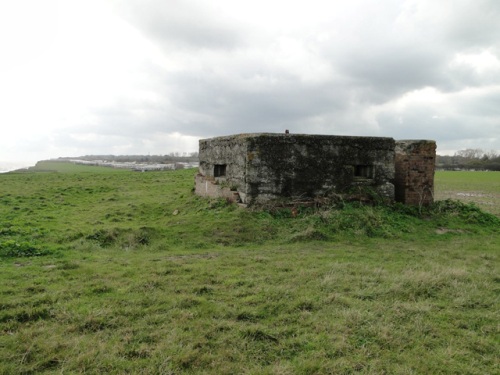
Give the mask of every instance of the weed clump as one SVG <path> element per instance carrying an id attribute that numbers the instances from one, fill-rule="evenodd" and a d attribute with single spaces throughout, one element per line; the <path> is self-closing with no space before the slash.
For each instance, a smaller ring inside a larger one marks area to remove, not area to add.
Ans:
<path id="1" fill-rule="evenodd" d="M 53 254 L 53 251 L 47 248 L 41 248 L 41 247 L 26 241 L 17 242 L 16 240 L 8 240 L 6 241 L 0 242 L 0 257 L 28 257 L 43 256 Z"/>
<path id="2" fill-rule="evenodd" d="M 430 213 L 436 215 L 457 217 L 467 223 L 484 225 L 489 226 L 500 226 L 500 218 L 492 214 L 485 212 L 473 203 L 466 203 L 456 200 L 446 199 L 448 200 L 439 201 L 435 202 L 433 206 L 430 207 Z"/>
<path id="3" fill-rule="evenodd" d="M 343 201 L 332 204 L 311 206 L 273 206 L 264 209 L 258 216 L 262 221 L 271 218 L 275 225 L 283 228 L 288 226 L 290 233 L 286 242 L 328 241 L 340 237 L 360 238 L 364 237 L 385 238 L 401 238 L 406 235 L 445 226 L 460 228 L 453 233 L 465 232 L 469 230 L 476 230 L 480 227 L 482 231 L 496 231 L 500 225 L 500 219 L 494 215 L 483 211 L 473 204 L 450 200 L 436 202 L 428 207 L 408 206 L 400 203 L 388 204 L 383 203 L 366 205 L 360 202 L 347 202 Z"/>
<path id="4" fill-rule="evenodd" d="M 414 231 L 416 217 L 398 211 L 387 205 L 367 205 L 355 202 L 342 202 L 338 204 L 310 207 L 302 206 L 269 210 L 265 212 L 277 222 L 286 222 L 291 229 L 292 233 L 289 238 L 289 242 L 318 241 L 326 241 L 341 236 L 360 237 L 358 236 L 389 238 L 396 238 L 405 233 L 410 233 Z"/>
<path id="5" fill-rule="evenodd" d="M 155 228 L 147 227 L 141 227 L 137 229 L 115 228 L 99 229 L 86 236 L 85 239 L 98 245 L 103 248 L 111 247 L 116 245 L 126 249 L 135 248 L 141 246 L 145 246 L 150 244 L 153 238 L 155 238 L 157 230 Z"/>

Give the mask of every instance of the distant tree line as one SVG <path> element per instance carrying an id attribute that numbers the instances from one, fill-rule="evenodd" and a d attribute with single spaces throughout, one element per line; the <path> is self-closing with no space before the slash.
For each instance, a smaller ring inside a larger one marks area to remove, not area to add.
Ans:
<path id="1" fill-rule="evenodd" d="M 483 170 L 500 171 L 500 154 L 495 151 L 484 151 L 481 149 L 468 149 L 457 151 L 453 156 L 441 155 L 437 155 L 436 165 L 437 169 L 448 170 L 459 170 L 463 169 L 470 170 Z"/>
<path id="2" fill-rule="evenodd" d="M 196 162 L 199 160 L 198 156 L 198 152 L 173 152 L 163 155 L 88 155 L 76 157 L 62 157 L 58 159 L 63 160 L 77 159 L 81 160 L 92 161 L 99 160 L 111 162 L 119 162 L 124 163 L 128 162 L 147 163 L 158 164 L 162 163 L 169 164 L 179 162 Z"/>
<path id="3" fill-rule="evenodd" d="M 457 151 L 453 156 L 445 155 L 437 155 L 436 162 L 437 169 L 446 170 L 459 170 L 463 169 L 470 170 L 483 170 L 500 171 L 500 154 L 494 150 L 488 151 L 484 151 L 481 149 L 466 149 Z M 130 162 L 158 164 L 163 163 L 167 164 L 179 162 L 199 162 L 199 157 L 198 152 L 173 152 L 163 155 L 88 155 L 76 157 L 62 157 L 58 160 L 65 160 L 76 159 L 90 161 L 100 160 L 114 162 Z"/>

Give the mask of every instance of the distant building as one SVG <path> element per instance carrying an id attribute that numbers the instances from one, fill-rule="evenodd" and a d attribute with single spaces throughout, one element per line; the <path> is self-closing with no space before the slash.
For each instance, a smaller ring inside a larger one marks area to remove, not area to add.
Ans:
<path id="1" fill-rule="evenodd" d="M 223 197 L 246 204 L 254 204 L 265 203 L 273 200 L 312 199 L 334 195 L 349 199 L 365 200 L 375 196 L 388 202 L 397 201 L 411 205 L 426 205 L 433 202 L 434 173 L 436 143 L 434 141 L 420 140 L 396 141 L 392 138 L 294 134 L 256 133 L 218 137 L 199 141 L 199 172 L 195 179 L 195 190 L 198 195 L 212 197 Z"/>

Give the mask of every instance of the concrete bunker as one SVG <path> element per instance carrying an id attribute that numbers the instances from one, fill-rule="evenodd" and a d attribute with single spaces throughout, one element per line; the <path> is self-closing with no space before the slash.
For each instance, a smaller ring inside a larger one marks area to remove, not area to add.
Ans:
<path id="1" fill-rule="evenodd" d="M 365 199 L 366 195 L 375 196 L 388 202 L 397 201 L 412 205 L 430 204 L 433 200 L 435 152 L 436 146 L 435 141 L 414 140 L 396 141 L 392 138 L 294 134 L 258 133 L 250 133 L 204 139 L 199 141 L 199 172 L 195 178 L 195 193 L 201 196 L 220 197 L 246 204 L 260 204 L 275 200 L 314 199 L 320 197 L 335 195 L 348 199 Z"/>

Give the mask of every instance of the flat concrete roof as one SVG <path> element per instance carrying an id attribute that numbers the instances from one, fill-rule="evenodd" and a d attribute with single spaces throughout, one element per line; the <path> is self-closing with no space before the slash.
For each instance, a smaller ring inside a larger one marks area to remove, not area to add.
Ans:
<path id="1" fill-rule="evenodd" d="M 321 134 L 314 134 L 284 133 L 240 133 L 240 134 L 212 137 L 213 138 L 200 139 L 200 141 L 216 140 L 235 139 L 257 138 L 261 137 L 272 138 L 274 137 L 279 138 L 283 137 L 300 138 L 307 138 L 330 139 L 362 139 L 367 140 L 371 139 L 376 140 L 395 140 L 391 137 L 384 137 L 362 136 L 333 135 Z"/>

